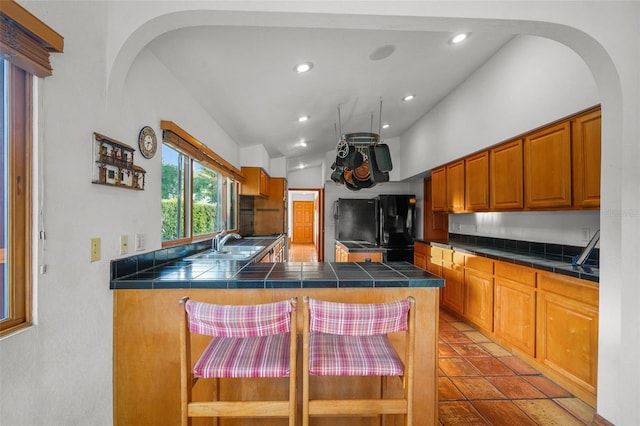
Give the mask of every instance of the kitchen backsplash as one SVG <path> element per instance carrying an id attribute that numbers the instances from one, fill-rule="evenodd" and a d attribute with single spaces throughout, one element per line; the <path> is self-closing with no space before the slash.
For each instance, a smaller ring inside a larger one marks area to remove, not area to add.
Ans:
<path id="1" fill-rule="evenodd" d="M 525 254 L 560 257 L 570 263 L 573 257 L 581 254 L 585 247 L 567 245 L 525 241 L 520 240 L 506 239 L 491 237 L 477 236 L 449 233 L 449 244 L 454 245 L 457 243 L 499 249 L 506 249 L 512 251 L 516 251 Z M 588 259 L 588 264 L 594 267 L 599 267 L 599 248 L 594 248 Z"/>

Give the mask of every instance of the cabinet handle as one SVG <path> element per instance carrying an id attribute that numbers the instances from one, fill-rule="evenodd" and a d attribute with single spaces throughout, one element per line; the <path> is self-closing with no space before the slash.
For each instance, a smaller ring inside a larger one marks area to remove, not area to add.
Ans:
<path id="1" fill-rule="evenodd" d="M 22 195 L 22 176 L 17 176 L 16 183 L 16 191 L 18 196 Z"/>

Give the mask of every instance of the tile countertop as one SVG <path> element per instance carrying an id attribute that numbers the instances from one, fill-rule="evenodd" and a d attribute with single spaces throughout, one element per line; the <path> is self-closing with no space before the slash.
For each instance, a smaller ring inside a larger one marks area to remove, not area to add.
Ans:
<path id="1" fill-rule="evenodd" d="M 388 287 L 444 287 L 444 280 L 407 262 L 394 262 L 382 263 L 370 262 L 346 263 L 336 262 L 316 263 L 296 262 L 274 263 L 257 263 L 252 261 L 220 260 L 188 258 L 191 254 L 210 249 L 210 241 L 173 248 L 112 261 L 110 285 L 111 290 L 140 289 L 204 288 L 246 289 L 267 288 L 365 288 Z M 237 240 L 238 244 L 264 245 L 268 248 L 276 242 L 279 237 L 271 237 L 261 242 L 257 238 Z"/>
<path id="2" fill-rule="evenodd" d="M 450 239 L 449 243 L 442 243 L 429 241 L 420 239 L 416 239 L 415 241 L 455 250 L 460 252 L 473 254 L 505 262 L 512 263 L 537 269 L 556 273 L 595 282 L 599 282 L 599 268 L 596 266 L 576 266 L 572 265 L 570 256 L 557 254 L 543 253 L 524 248 L 519 244 L 515 247 L 509 247 L 505 246 L 501 247 L 492 247 L 474 243 L 467 241 L 458 241 Z"/>
<path id="3" fill-rule="evenodd" d="M 336 242 L 344 247 L 351 252 L 383 252 L 387 249 L 376 244 L 369 242 L 365 241 L 341 240 L 337 240 Z"/>

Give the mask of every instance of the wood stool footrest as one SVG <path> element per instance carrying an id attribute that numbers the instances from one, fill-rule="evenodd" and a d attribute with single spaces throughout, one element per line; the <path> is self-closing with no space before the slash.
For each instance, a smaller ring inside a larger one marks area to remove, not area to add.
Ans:
<path id="1" fill-rule="evenodd" d="M 356 415 L 385 414 L 403 414 L 407 413 L 407 401 L 400 399 L 364 399 L 360 400 L 309 400 L 309 415 L 327 415 L 331 414 Z"/>

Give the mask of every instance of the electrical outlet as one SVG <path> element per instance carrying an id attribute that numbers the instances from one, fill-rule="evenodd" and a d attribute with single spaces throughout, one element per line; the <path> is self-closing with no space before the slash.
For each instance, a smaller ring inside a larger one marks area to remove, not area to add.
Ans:
<path id="1" fill-rule="evenodd" d="M 582 241 L 588 242 L 590 239 L 590 229 L 588 228 L 583 228 L 581 229 Z"/>
<path id="2" fill-rule="evenodd" d="M 101 242 L 100 238 L 91 238 L 91 242 L 90 259 L 91 262 L 99 261 L 100 260 L 101 252 Z"/>
<path id="3" fill-rule="evenodd" d="M 124 234 L 120 236 L 120 254 L 123 255 L 128 253 L 128 235 Z"/>
<path id="4" fill-rule="evenodd" d="M 137 251 L 141 251 L 145 249 L 146 247 L 146 239 L 145 234 L 141 233 L 136 233 L 135 236 L 135 250 Z"/>

